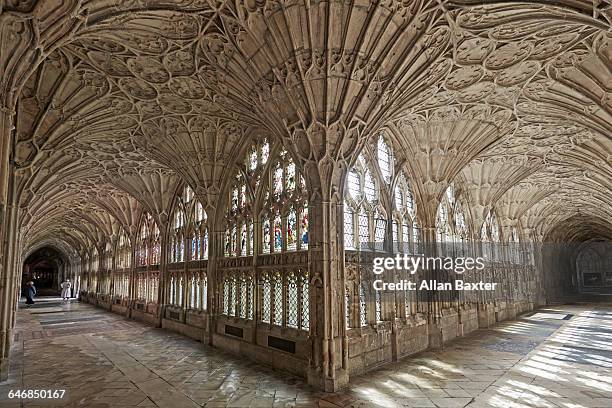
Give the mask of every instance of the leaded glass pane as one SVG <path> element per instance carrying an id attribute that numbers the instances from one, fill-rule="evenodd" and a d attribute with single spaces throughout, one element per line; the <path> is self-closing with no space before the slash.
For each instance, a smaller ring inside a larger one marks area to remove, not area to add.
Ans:
<path id="1" fill-rule="evenodd" d="M 230 256 L 231 250 L 231 232 L 228 228 L 226 231 L 225 238 L 225 252 L 224 250 L 225 256 Z"/>
<path id="2" fill-rule="evenodd" d="M 202 308 L 201 303 L 201 280 L 199 276 L 196 276 L 195 279 L 195 308 L 200 309 Z"/>
<path id="3" fill-rule="evenodd" d="M 351 303 L 350 292 L 348 288 L 345 288 L 345 319 L 346 327 L 349 328 L 351 327 L 350 310 L 351 312 Z"/>
<path id="4" fill-rule="evenodd" d="M 375 216 L 374 220 L 375 224 L 375 234 L 376 250 L 382 250 L 384 242 L 386 229 L 386 220 L 380 212 L 376 211 L 374 216 Z"/>
<path id="5" fill-rule="evenodd" d="M 368 215 L 363 207 L 359 214 L 359 237 L 360 249 L 367 249 L 368 245 L 370 241 L 369 226 L 369 220 Z"/>
<path id="6" fill-rule="evenodd" d="M 283 313 L 282 290 L 282 279 L 279 273 L 275 273 L 273 276 L 274 305 L 274 324 L 281 326 L 283 323 Z"/>
<path id="7" fill-rule="evenodd" d="M 406 217 L 402 224 L 402 249 L 404 252 L 408 252 L 409 250 L 410 237 L 409 224 L 408 225 L 409 221 Z"/>
<path id="8" fill-rule="evenodd" d="M 244 256 L 247 255 L 247 228 L 246 224 L 243 223 L 241 227 L 240 242 L 240 255 Z"/>
<path id="9" fill-rule="evenodd" d="M 190 286 L 190 290 L 189 307 L 193 309 L 197 308 L 196 307 L 196 290 L 195 277 L 192 277 Z"/>
<path id="10" fill-rule="evenodd" d="M 302 211 L 301 232 L 301 246 L 300 244 L 301 249 L 308 249 L 309 238 L 308 233 L 309 235 L 308 213 L 308 207 L 306 203 Z"/>
<path id="11" fill-rule="evenodd" d="M 282 248 L 282 231 L 281 218 L 279 213 L 277 213 L 274 219 L 274 251 L 277 252 L 281 252 Z"/>
<path id="12" fill-rule="evenodd" d="M 366 298 L 366 294 L 364 285 L 363 283 L 359 285 L 359 291 L 360 313 L 360 323 L 362 327 L 367 325 L 367 315 Z"/>
<path id="13" fill-rule="evenodd" d="M 201 246 L 201 251 L 200 249 L 201 258 L 199 259 L 207 259 L 208 257 L 208 233 L 207 229 L 206 229 L 202 238 L 200 242 Z"/>
<path id="14" fill-rule="evenodd" d="M 308 274 L 309 273 L 305 272 L 301 279 L 301 284 L 302 288 L 301 299 L 302 304 L 301 307 L 302 316 L 301 327 L 304 330 L 309 330 L 309 318 L 310 314 L 309 301 L 309 283 Z"/>
<path id="15" fill-rule="evenodd" d="M 232 256 L 234 256 L 239 255 L 238 250 L 238 233 L 237 226 L 233 224 L 231 234 L 232 234 L 231 239 L 231 252 Z"/>
<path id="16" fill-rule="evenodd" d="M 265 164 L 267 161 L 269 157 L 269 145 L 267 141 L 264 141 L 264 142 L 261 149 L 261 164 Z"/>
<path id="17" fill-rule="evenodd" d="M 180 277 L 178 279 L 177 289 L 178 297 L 178 305 L 181 306 L 183 305 L 183 287 L 184 289 L 183 283 L 183 279 L 184 278 Z"/>
<path id="18" fill-rule="evenodd" d="M 292 192 L 295 188 L 295 164 L 291 161 L 287 166 L 286 187 L 287 191 Z"/>
<path id="19" fill-rule="evenodd" d="M 240 188 L 239 199 L 239 207 L 242 208 L 245 206 L 247 197 L 246 192 L 246 184 L 244 183 L 243 182 Z"/>
<path id="20" fill-rule="evenodd" d="M 290 272 L 287 278 L 287 326 L 297 328 L 298 324 L 298 285 L 297 278 L 293 272 Z"/>
<path id="21" fill-rule="evenodd" d="M 207 278 L 205 275 L 202 279 L 202 309 L 207 309 Z"/>
<path id="22" fill-rule="evenodd" d="M 270 253 L 271 249 L 270 240 L 270 220 L 266 217 L 264 216 L 262 229 L 263 235 L 263 253 Z"/>
<path id="23" fill-rule="evenodd" d="M 355 170 L 351 170 L 348 175 L 348 184 L 347 182 L 349 195 L 354 199 L 358 199 L 360 197 L 361 189 L 360 182 L 360 178 L 358 174 Z"/>
<path id="24" fill-rule="evenodd" d="M 406 207 L 411 216 L 414 217 L 415 215 L 415 209 L 414 198 L 411 191 L 410 190 L 406 190 L 405 194 L 406 200 Z"/>
<path id="25" fill-rule="evenodd" d="M 263 281 L 262 286 L 262 321 L 266 323 L 271 323 L 271 283 L 268 274 L 264 274 L 262 281 Z"/>
<path id="26" fill-rule="evenodd" d="M 399 184 L 395 187 L 395 196 L 394 194 L 395 200 L 395 206 L 397 211 L 403 211 L 402 191 L 401 191 L 400 187 L 401 183 L 397 183 Z"/>
<path id="27" fill-rule="evenodd" d="M 253 226 L 250 220 L 247 224 L 247 240 L 248 246 L 247 251 L 247 255 L 252 255 L 253 253 Z"/>
<path id="28" fill-rule="evenodd" d="M 376 189 L 376 188 L 373 177 L 369 169 L 367 169 L 365 175 L 364 191 L 366 199 L 370 202 L 372 202 L 377 198 Z"/>
<path id="29" fill-rule="evenodd" d="M 226 277 L 224 281 L 223 290 L 223 312 L 224 314 L 229 316 L 229 289 L 230 291 L 229 284 L 229 279 Z"/>
<path id="30" fill-rule="evenodd" d="M 246 318 L 247 316 L 247 309 L 248 301 L 247 297 L 248 289 L 246 280 L 244 275 L 242 275 L 240 281 L 240 317 L 242 318 Z"/>
<path id="31" fill-rule="evenodd" d="M 231 207 L 233 211 L 236 211 L 238 207 L 238 199 L 239 195 L 238 192 L 238 188 L 234 188 L 232 192 Z"/>
<path id="32" fill-rule="evenodd" d="M 391 172 L 392 162 L 391 151 L 389 147 L 386 143 L 382 135 L 378 140 L 378 161 L 381 172 L 383 178 L 386 183 L 390 183 L 391 179 Z"/>
<path id="33" fill-rule="evenodd" d="M 247 318 L 252 320 L 254 311 L 253 310 L 254 293 L 254 289 L 253 280 L 251 276 L 248 276 L 247 280 L 248 290 L 247 314 Z"/>
<path id="34" fill-rule="evenodd" d="M 289 213 L 287 220 L 287 250 L 295 250 L 297 246 L 296 233 L 297 235 L 297 219 L 295 209 L 292 208 Z"/>
<path id="35" fill-rule="evenodd" d="M 196 205 L 195 210 L 196 208 L 195 220 L 196 222 L 200 222 L 204 220 L 205 218 L 205 212 L 204 212 L 202 204 L 199 202 L 197 202 Z"/>
<path id="36" fill-rule="evenodd" d="M 237 310 L 237 283 L 235 277 L 232 277 L 230 281 L 231 286 L 230 291 L 230 315 L 232 316 L 236 316 L 238 311 Z"/>
<path id="37" fill-rule="evenodd" d="M 198 249 L 196 237 L 195 235 L 192 235 L 190 240 L 191 242 L 191 260 L 193 260 L 197 259 L 197 251 Z"/>
<path id="38" fill-rule="evenodd" d="M 406 316 L 410 316 L 412 313 L 412 307 L 411 292 L 410 290 L 406 290 L 404 291 L 405 297 L 405 310 Z"/>
<path id="39" fill-rule="evenodd" d="M 354 224 L 353 218 L 354 214 L 349 210 L 350 208 L 345 201 L 344 216 L 344 244 L 346 249 L 355 249 L 354 240 L 354 227 L 353 222 Z"/>
<path id="40" fill-rule="evenodd" d="M 277 195 L 281 193 L 283 188 L 283 170 L 280 163 L 278 163 L 275 169 L 274 173 L 273 182 L 274 194 Z"/>
<path id="41" fill-rule="evenodd" d="M 400 247 L 401 237 L 399 234 L 399 229 L 398 222 L 395 218 L 392 221 L 392 229 L 393 243 L 393 247 L 395 251 L 399 251 Z"/>
<path id="42" fill-rule="evenodd" d="M 249 156 L 249 161 L 248 159 L 249 164 L 249 168 L 250 170 L 254 170 L 256 169 L 258 165 L 258 161 L 257 152 L 255 148 L 254 146 Z"/>
<path id="43" fill-rule="evenodd" d="M 381 322 L 382 320 L 382 310 L 381 293 L 379 290 L 375 290 L 375 306 L 376 318 L 376 322 Z"/>

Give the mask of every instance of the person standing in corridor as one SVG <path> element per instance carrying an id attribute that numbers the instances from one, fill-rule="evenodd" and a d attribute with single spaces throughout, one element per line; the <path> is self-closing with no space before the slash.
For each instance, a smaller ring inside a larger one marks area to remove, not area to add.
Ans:
<path id="1" fill-rule="evenodd" d="M 62 290 L 61 294 L 62 298 L 62 300 L 68 300 L 71 296 L 71 286 L 70 279 L 66 279 L 61 285 Z"/>
<path id="2" fill-rule="evenodd" d="M 29 281 L 26 288 L 26 303 L 27 305 L 31 305 L 35 303 L 33 299 L 36 294 L 36 289 L 33 281 Z"/>

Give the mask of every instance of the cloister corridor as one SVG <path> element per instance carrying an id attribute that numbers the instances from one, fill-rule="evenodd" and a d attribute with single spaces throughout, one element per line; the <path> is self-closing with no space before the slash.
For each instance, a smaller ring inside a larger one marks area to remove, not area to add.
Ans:
<path id="1" fill-rule="evenodd" d="M 313 390 L 297 377 L 265 367 L 166 330 L 154 328 L 76 301 L 65 303 L 55 298 L 41 298 L 33 308 L 19 308 L 9 381 L 0 385 L 0 406 L 4 408 L 51 406 L 109 407 L 357 407 L 538 407 L 591 408 L 612 406 L 612 305 L 600 304 L 568 305 L 539 310 L 488 329 L 481 329 L 447 345 L 442 350 L 428 351 L 358 377 L 352 378 L 348 388 L 339 393 L 324 393 Z M 43 389 L 67 389 L 62 400 L 7 400 L 8 390 L 18 388 Z"/>

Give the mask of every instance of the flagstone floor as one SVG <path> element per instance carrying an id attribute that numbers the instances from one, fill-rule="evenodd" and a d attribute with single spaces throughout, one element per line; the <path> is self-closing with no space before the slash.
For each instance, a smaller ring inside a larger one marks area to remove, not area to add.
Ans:
<path id="1" fill-rule="evenodd" d="M 32 308 L 19 310 L 9 381 L 0 384 L 0 408 L 49 406 L 110 407 L 331 407 L 462 407 L 481 408 L 545 407 L 581 408 L 612 407 L 612 306 L 560 306 L 474 333 L 450 344 L 442 350 L 426 352 L 352 379 L 349 387 L 341 393 L 327 394 L 313 391 L 299 378 L 267 368 L 167 331 L 150 327 L 81 303 L 63 303 L 57 299 L 44 299 Z M 8 399 L 8 391 L 17 389 L 46 390 L 66 390 L 63 399 Z"/>

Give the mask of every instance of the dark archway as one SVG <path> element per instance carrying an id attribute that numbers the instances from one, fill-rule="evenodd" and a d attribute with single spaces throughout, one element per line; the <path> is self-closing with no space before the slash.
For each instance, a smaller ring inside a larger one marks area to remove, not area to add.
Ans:
<path id="1" fill-rule="evenodd" d="M 57 250 L 51 247 L 44 247 L 37 250 L 26 259 L 23 266 L 22 281 L 22 289 L 28 281 L 33 281 L 36 287 L 38 296 L 59 296 L 61 291 L 59 287 L 66 264 L 65 257 Z"/>

